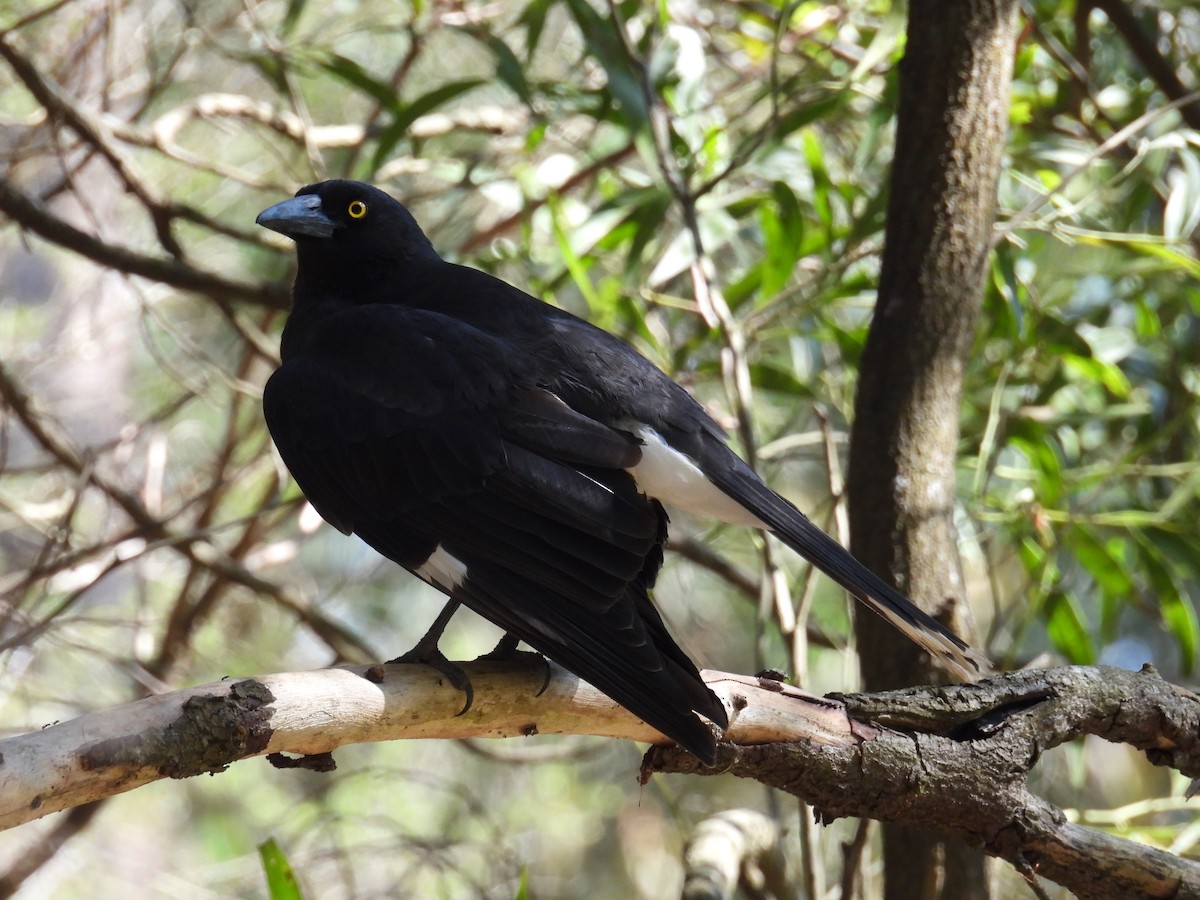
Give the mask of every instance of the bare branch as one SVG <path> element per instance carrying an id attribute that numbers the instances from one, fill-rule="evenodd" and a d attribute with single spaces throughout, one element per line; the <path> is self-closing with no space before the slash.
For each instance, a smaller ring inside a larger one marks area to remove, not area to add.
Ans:
<path id="1" fill-rule="evenodd" d="M 99 489 L 123 510 L 137 527 L 141 538 L 175 549 L 194 566 L 207 569 L 217 578 L 227 580 L 267 597 L 297 615 L 344 658 L 369 658 L 369 650 L 348 630 L 314 610 L 294 590 L 259 576 L 210 540 L 210 535 L 203 531 L 176 532 L 148 510 L 136 493 L 94 470 L 74 447 L 68 437 L 51 423 L 40 418 L 33 409 L 29 398 L 6 370 L 0 364 L 0 396 L 38 443 L 51 454 L 62 468 L 80 476 L 87 472 L 87 482 Z"/>
<path id="2" fill-rule="evenodd" d="M 473 683 L 474 701 L 469 711 L 461 716 L 462 694 L 431 668 L 415 665 L 357 666 L 217 683 L 157 696 L 0 741 L 0 829 L 164 778 L 219 772 L 236 760 L 270 753 L 325 754 L 345 744 L 398 739 L 512 737 L 546 733 L 590 734 L 645 741 L 664 741 L 662 735 L 565 670 L 551 664 L 551 681 L 541 690 L 547 672 L 541 663 L 516 664 L 479 661 L 461 664 Z M 853 745 L 857 740 L 839 704 L 788 690 L 763 690 L 755 679 L 709 671 L 705 677 L 736 711 L 731 739 L 754 743 L 800 738 L 816 745 Z"/>
<path id="3" fill-rule="evenodd" d="M 290 304 L 289 292 L 286 286 L 277 283 L 249 284 L 229 280 L 217 275 L 177 261 L 145 255 L 120 246 L 107 243 L 55 216 L 40 203 L 23 192 L 10 180 L 0 177 L 0 211 L 22 227 L 56 244 L 81 255 L 98 264 L 128 274 L 144 277 L 182 290 L 193 291 L 212 298 L 223 306 L 234 300 L 245 301 L 276 309 L 287 309 Z"/>
<path id="4" fill-rule="evenodd" d="M 820 698 L 776 682 L 712 671 L 703 675 L 731 711 L 731 724 L 714 770 L 677 748 L 658 747 L 647 756 L 643 770 L 739 775 L 779 788 L 811 802 L 824 823 L 842 816 L 861 816 L 941 831 L 1066 886 L 1083 898 L 1200 896 L 1200 864 L 1068 822 L 1064 812 L 1029 792 L 1025 779 L 1045 748 L 1086 733 L 1143 748 L 1153 763 L 1200 774 L 1200 697 L 1162 680 L 1152 669 L 1135 672 L 1105 668 L 1068 667 L 1007 674 L 973 685 Z M 569 673 L 551 663 L 548 682 L 542 663 L 463 662 L 474 689 L 474 704 L 460 716 L 462 695 L 431 668 L 414 665 L 357 666 L 223 682 L 157 696 L 0 741 L 0 829 L 159 780 L 220 772 L 237 760 L 267 754 L 327 755 L 344 744 L 400 739 L 506 737 L 573 733 L 661 743 L 663 736 Z"/>
<path id="5" fill-rule="evenodd" d="M 1180 115 L 1191 129 L 1200 130 L 1200 98 L 1194 93 L 1190 94 L 1172 65 L 1160 51 L 1157 42 L 1157 35 L 1148 34 L 1131 5 L 1123 0 L 1092 0 L 1080 6 L 1102 10 L 1122 36 L 1143 67 L 1169 100 L 1182 102 L 1179 108 Z"/>
<path id="6" fill-rule="evenodd" d="M 134 172 L 132 162 L 100 118 L 87 111 L 50 79 L 44 76 L 35 64 L 2 35 L 0 35 L 0 55 L 6 60 L 25 86 L 51 116 L 65 123 L 78 134 L 108 162 L 128 190 L 136 196 L 152 219 L 156 234 L 164 249 L 172 256 L 182 261 L 184 256 L 182 248 L 171 232 L 168 204 L 156 195 Z"/>

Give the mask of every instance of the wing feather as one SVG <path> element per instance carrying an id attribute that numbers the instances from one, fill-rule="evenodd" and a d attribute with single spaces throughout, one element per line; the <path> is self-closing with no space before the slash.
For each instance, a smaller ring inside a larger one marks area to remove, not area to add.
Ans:
<path id="1" fill-rule="evenodd" d="M 711 760 L 715 739 L 693 710 L 726 725 L 725 711 L 668 633 L 646 593 L 662 560 L 667 518 L 660 504 L 642 495 L 627 470 L 640 460 L 637 439 L 574 410 L 522 369 L 523 351 L 436 313 L 393 307 L 365 307 L 338 312 L 285 361 L 265 387 L 266 420 L 285 463 L 320 514 L 342 531 L 354 531 L 382 554 L 415 571 L 439 548 L 465 566 L 466 575 L 450 594 L 593 684 L 663 732 Z"/>

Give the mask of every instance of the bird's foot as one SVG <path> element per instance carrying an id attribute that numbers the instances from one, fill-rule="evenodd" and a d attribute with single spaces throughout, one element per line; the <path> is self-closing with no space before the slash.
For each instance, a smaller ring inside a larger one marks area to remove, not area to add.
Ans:
<path id="1" fill-rule="evenodd" d="M 493 650 L 479 657 L 478 660 L 514 662 L 528 662 L 532 659 L 538 661 L 543 665 L 545 673 L 543 683 L 534 696 L 541 696 L 549 685 L 552 675 L 552 670 L 547 659 L 541 654 L 535 651 L 526 651 L 517 649 L 521 639 L 511 634 L 505 634 Z"/>
<path id="2" fill-rule="evenodd" d="M 446 678 L 450 684 L 464 693 L 465 697 L 464 707 L 455 715 L 461 716 L 469 710 L 473 703 L 473 688 L 469 678 L 463 669 L 448 659 L 436 646 L 429 648 L 421 643 L 408 652 L 388 661 L 389 664 L 423 664 L 432 668 Z"/>

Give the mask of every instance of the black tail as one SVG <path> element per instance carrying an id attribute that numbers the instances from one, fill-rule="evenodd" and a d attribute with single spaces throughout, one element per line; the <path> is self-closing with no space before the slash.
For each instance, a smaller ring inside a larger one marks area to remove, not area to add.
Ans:
<path id="1" fill-rule="evenodd" d="M 942 662 L 960 681 L 969 682 L 988 674 L 991 667 L 986 659 L 945 626 L 917 607 L 901 593 L 864 566 L 837 542 L 826 534 L 791 504 L 768 487 L 744 464 L 736 467 L 714 467 L 717 474 L 710 476 L 719 488 L 737 499 L 766 525 L 783 542 L 891 623 L 906 636 Z"/>

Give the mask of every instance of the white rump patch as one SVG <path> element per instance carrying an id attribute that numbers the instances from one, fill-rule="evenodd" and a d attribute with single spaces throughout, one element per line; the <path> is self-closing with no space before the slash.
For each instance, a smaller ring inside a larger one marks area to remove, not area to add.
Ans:
<path id="1" fill-rule="evenodd" d="M 467 566 L 448 552 L 439 544 L 423 564 L 415 569 L 415 574 L 428 582 L 445 591 L 449 592 L 461 585 L 467 576 Z"/>
<path id="2" fill-rule="evenodd" d="M 638 425 L 630 430 L 643 442 L 641 461 L 630 470 L 641 492 L 666 504 L 699 516 L 713 517 L 725 522 L 768 530 L 766 525 L 734 499 L 714 485 L 690 458 L 669 446 L 661 435 L 647 425 Z"/>

